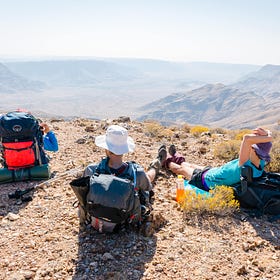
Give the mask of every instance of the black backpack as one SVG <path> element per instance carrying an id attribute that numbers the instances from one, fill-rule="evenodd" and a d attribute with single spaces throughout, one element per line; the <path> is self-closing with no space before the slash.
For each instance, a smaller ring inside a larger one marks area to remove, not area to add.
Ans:
<path id="1" fill-rule="evenodd" d="M 34 116 L 27 112 L 21 111 L 14 111 L 0 116 L 0 135 L 2 147 L 2 155 L 4 162 L 4 167 L 10 170 L 16 170 L 31 167 L 48 163 L 48 160 L 45 154 L 43 147 L 43 134 L 40 128 L 39 122 Z"/>
<path id="2" fill-rule="evenodd" d="M 241 207 L 258 210 L 260 214 L 280 215 L 280 173 L 264 172 L 262 176 L 258 178 L 252 178 L 252 168 L 248 166 L 241 167 L 241 183 L 234 186 L 234 189 L 236 197 L 239 201 Z"/>
<path id="3" fill-rule="evenodd" d="M 70 184 L 79 201 L 80 205 L 86 213 L 86 216 L 97 218 L 104 221 L 121 225 L 132 223 L 138 223 L 141 219 L 141 207 L 139 195 L 136 186 L 136 171 L 132 162 L 128 162 L 129 168 L 134 174 L 132 179 L 128 173 L 128 176 L 120 177 L 110 174 L 96 173 L 91 176 L 84 177 L 76 179 L 70 182 Z M 100 171 L 100 167 L 96 170 Z"/>
<path id="4" fill-rule="evenodd" d="M 95 174 L 90 177 L 89 184 L 89 191 L 87 195 L 86 210 L 90 216 L 109 222 L 118 224 L 129 223 L 133 221 L 139 221 L 141 214 L 140 200 L 139 199 L 138 194 L 135 190 L 134 182 L 129 179 L 117 177 L 117 176 L 109 174 Z"/>

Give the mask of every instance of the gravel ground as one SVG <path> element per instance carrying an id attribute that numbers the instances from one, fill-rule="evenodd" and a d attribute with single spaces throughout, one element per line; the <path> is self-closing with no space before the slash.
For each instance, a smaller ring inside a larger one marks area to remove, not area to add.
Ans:
<path id="1" fill-rule="evenodd" d="M 79 119 L 72 121 L 49 120 L 57 135 L 61 147 L 58 153 L 51 153 L 51 169 L 55 178 L 37 189 L 37 182 L 28 182 L 0 185 L 0 279 L 78 279 L 204 279 L 279 279 L 280 275 L 279 261 L 280 257 L 280 222 L 270 223 L 266 217 L 260 218 L 251 217 L 241 211 L 228 217 L 218 217 L 212 216 L 187 219 L 173 198 L 175 187 L 175 179 L 173 175 L 163 170 L 155 182 L 155 199 L 153 213 L 156 231 L 152 237 L 145 237 L 135 230 L 123 231 L 117 234 L 98 234 L 90 228 L 80 231 L 78 225 L 77 209 L 72 204 L 77 200 L 68 183 L 75 177 L 74 172 L 81 170 L 90 162 L 98 162 L 105 152 L 94 145 L 94 136 L 104 133 L 105 122 Z M 221 163 L 215 161 L 210 148 L 223 138 L 206 136 L 202 139 L 196 139 L 178 130 L 172 140 L 183 153 L 186 158 L 201 164 L 213 165 Z M 151 138 L 144 133 L 144 123 L 128 123 L 128 128 L 137 145 L 135 153 L 127 155 L 126 160 L 134 160 L 147 168 L 152 159 L 156 156 L 158 147 L 164 142 L 161 138 Z M 8 193 L 20 188 L 25 189 L 32 186 L 36 188 L 31 194 L 32 201 L 23 202 L 8 198 Z"/>

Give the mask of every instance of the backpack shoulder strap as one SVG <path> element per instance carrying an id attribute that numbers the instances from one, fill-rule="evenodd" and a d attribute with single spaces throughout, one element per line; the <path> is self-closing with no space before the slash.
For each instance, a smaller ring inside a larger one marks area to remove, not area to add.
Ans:
<path id="1" fill-rule="evenodd" d="M 98 174 L 110 174 L 110 172 L 106 169 L 109 169 L 105 167 L 109 166 L 107 164 L 109 159 L 107 158 L 109 157 L 104 157 L 106 158 L 103 158 L 99 164 L 97 166 L 95 172 Z"/>
<path id="2" fill-rule="evenodd" d="M 137 170 L 136 163 L 131 161 L 126 163 L 128 164 L 128 174 L 130 174 L 131 178 L 133 178 L 134 189 L 136 190 L 137 188 Z"/>
<path id="3" fill-rule="evenodd" d="M 126 171 L 127 176 L 123 176 L 133 181 L 133 186 L 134 184 L 135 189 L 137 189 L 137 169 L 141 167 L 133 161 L 129 161 L 127 162 L 128 168 L 127 173 Z M 96 173 L 101 174 L 111 174 L 110 171 L 109 169 L 108 171 L 108 157 L 104 158 L 103 158 L 96 168 Z"/>
<path id="4" fill-rule="evenodd" d="M 242 166 L 241 169 L 241 174 L 240 179 L 241 187 L 239 191 L 239 195 L 241 196 L 245 193 L 247 192 L 248 188 L 248 183 L 252 182 L 252 167 L 248 166 Z"/>

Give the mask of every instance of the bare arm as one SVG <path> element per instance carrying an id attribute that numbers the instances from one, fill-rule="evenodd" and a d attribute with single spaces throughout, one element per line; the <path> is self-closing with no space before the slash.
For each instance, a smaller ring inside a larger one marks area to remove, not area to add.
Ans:
<path id="1" fill-rule="evenodd" d="M 250 159 L 250 154 L 252 150 L 252 145 L 254 144 L 270 142 L 272 141 L 272 135 L 270 131 L 269 130 L 265 130 L 261 128 L 257 128 L 253 130 L 251 134 L 245 134 L 242 141 L 239 154 L 239 166 L 243 165 L 246 161 Z"/>

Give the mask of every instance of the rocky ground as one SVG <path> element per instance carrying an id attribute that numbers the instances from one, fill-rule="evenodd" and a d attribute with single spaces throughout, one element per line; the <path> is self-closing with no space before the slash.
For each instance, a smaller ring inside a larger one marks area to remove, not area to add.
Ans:
<path id="1" fill-rule="evenodd" d="M 152 237 L 145 237 L 133 231 L 116 234 L 99 234 L 88 228 L 84 231 L 79 231 L 77 209 L 73 205 L 76 199 L 69 183 L 90 162 L 98 162 L 105 152 L 94 145 L 94 136 L 104 133 L 105 122 L 83 120 L 79 119 L 67 122 L 56 120 L 50 121 L 59 141 L 60 149 L 58 153 L 49 153 L 51 157 L 51 169 L 55 178 L 37 188 L 32 194 L 32 201 L 23 202 L 8 198 L 8 193 L 18 188 L 24 189 L 35 185 L 39 182 L 29 182 L 0 185 L 0 279 L 12 280 L 33 279 L 151 279 L 279 279 L 280 275 L 279 261 L 280 257 L 280 221 L 272 223 L 266 218 L 254 218 L 247 215 L 242 211 L 227 217 L 218 217 L 212 216 L 187 219 L 173 198 L 175 187 L 175 179 L 173 175 L 163 170 L 155 183 L 154 216 L 164 224 Z M 186 158 L 200 164 L 217 164 L 210 148 L 223 138 L 206 136 L 197 140 L 181 130 L 172 136 L 172 141 L 182 151 Z M 135 140 L 137 147 L 135 152 L 126 156 L 126 160 L 135 160 L 146 168 L 157 153 L 157 148 L 166 141 L 161 138 L 152 138 L 145 133 L 145 124 L 125 122 L 130 134 Z"/>

